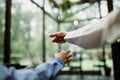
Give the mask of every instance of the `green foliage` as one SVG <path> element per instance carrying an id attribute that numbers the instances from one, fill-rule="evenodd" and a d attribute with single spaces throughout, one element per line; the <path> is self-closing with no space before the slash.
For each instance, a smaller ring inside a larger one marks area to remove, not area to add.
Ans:
<path id="1" fill-rule="evenodd" d="M 37 56 L 41 56 L 39 57 L 42 58 L 42 16 L 40 11 L 38 12 L 33 12 L 29 10 L 25 11 L 22 11 L 21 6 L 23 6 L 19 3 L 13 3 L 13 7 L 12 7 L 14 11 L 14 13 L 12 15 L 12 20 L 11 37 L 11 46 L 12 52 L 11 54 L 15 56 L 12 56 L 13 62 L 17 59 L 15 58 L 19 59 L 17 60 L 19 63 L 20 59 L 21 59 L 33 57 Z M 51 30 L 48 25 L 55 25 L 56 23 L 51 19 L 47 16 L 46 17 L 46 33 L 47 31 L 46 36 L 46 57 L 47 59 L 51 59 L 53 58 L 53 54 L 57 52 L 57 48 L 58 48 L 57 44 L 53 44 L 49 38 L 48 39 L 48 34 L 52 32 L 56 32 L 56 28 L 54 28 Z M 35 63 L 37 63 L 41 62 L 39 61 L 37 62 Z M 52 46 L 49 46 L 50 45 Z"/>

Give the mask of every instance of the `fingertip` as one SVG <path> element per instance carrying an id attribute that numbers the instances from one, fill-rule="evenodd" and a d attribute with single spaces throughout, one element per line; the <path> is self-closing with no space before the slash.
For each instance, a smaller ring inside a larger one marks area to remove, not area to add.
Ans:
<path id="1" fill-rule="evenodd" d="M 52 33 L 48 36 L 51 37 L 53 37 L 57 34 Z"/>
<path id="2" fill-rule="evenodd" d="M 53 43 L 56 41 L 52 40 Z"/>
<path id="3" fill-rule="evenodd" d="M 53 37 L 53 34 L 50 34 L 49 37 Z"/>
<path id="4" fill-rule="evenodd" d="M 68 53 L 71 51 L 68 49 L 67 52 Z"/>
<path id="5" fill-rule="evenodd" d="M 69 60 L 70 61 L 74 58 L 70 57 Z"/>

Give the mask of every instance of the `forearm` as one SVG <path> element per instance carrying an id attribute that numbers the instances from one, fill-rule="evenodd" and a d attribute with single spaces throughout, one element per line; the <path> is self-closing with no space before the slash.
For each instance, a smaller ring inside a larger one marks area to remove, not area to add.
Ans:
<path id="1" fill-rule="evenodd" d="M 57 58 L 52 61 L 44 63 L 39 65 L 35 68 L 29 69 L 23 69 L 17 70 L 13 67 L 9 68 L 9 69 L 6 67 L 2 65 L 0 65 L 0 80 L 7 80 L 5 79 L 14 80 L 50 80 L 52 78 L 53 79 L 57 76 L 58 72 L 62 69 L 64 65 L 63 61 L 59 58 Z"/>
<path id="2" fill-rule="evenodd" d="M 117 10 L 113 12 L 109 14 L 109 15 L 106 20 L 107 28 L 106 26 L 106 30 L 105 28 L 104 31 L 102 35 L 103 41 L 104 44 L 108 43 L 111 44 L 116 41 L 116 40 L 120 38 L 120 10 Z"/>
<path id="3" fill-rule="evenodd" d="M 50 80 L 51 78 L 54 79 L 57 75 L 60 70 L 64 67 L 64 62 L 59 58 L 57 58 L 52 61 L 47 62 L 40 65 L 35 68 L 35 70 L 37 74 L 40 79 L 41 80 Z"/>
<path id="4" fill-rule="evenodd" d="M 65 40 L 70 43 L 78 45 L 85 48 L 92 48 L 101 46 L 107 43 L 111 44 L 112 43 L 117 39 L 120 37 L 120 13 L 119 11 L 115 11 L 113 12 L 103 19 L 102 19 L 99 21 L 98 21 L 95 23 L 90 24 L 79 29 L 71 32 L 68 32 L 66 36 L 65 35 Z"/>

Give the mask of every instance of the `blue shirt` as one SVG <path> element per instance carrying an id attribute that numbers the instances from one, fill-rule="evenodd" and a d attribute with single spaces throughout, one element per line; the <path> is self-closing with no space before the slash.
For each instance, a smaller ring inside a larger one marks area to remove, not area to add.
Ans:
<path id="1" fill-rule="evenodd" d="M 34 68 L 28 69 L 27 68 L 23 69 L 16 70 L 14 67 L 10 67 L 9 69 L 3 65 L 0 65 L 0 80 L 51 80 L 52 79 L 53 80 L 57 75 L 59 71 L 63 68 L 64 64 L 64 62 L 59 58 L 57 58 L 53 60 L 45 63 L 41 64 Z"/>

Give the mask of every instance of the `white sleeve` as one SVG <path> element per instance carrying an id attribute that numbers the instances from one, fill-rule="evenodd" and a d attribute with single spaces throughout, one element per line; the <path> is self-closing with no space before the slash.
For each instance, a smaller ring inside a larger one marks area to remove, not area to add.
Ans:
<path id="1" fill-rule="evenodd" d="M 78 45 L 84 48 L 92 48 L 99 47 L 105 44 L 110 44 L 114 42 L 119 38 L 120 38 L 120 11 L 118 10 L 111 12 L 108 16 L 100 20 L 95 23 L 92 23 L 76 30 L 74 31 L 68 32 L 66 36 L 65 35 L 65 40 L 70 43 Z"/>

